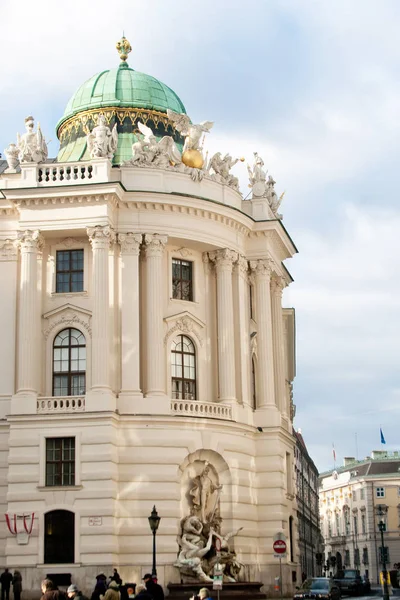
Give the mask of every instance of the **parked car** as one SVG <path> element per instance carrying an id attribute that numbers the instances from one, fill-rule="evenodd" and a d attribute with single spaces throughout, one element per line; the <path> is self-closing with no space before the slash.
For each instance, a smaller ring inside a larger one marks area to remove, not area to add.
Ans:
<path id="1" fill-rule="evenodd" d="M 361 595 L 364 591 L 364 584 L 361 577 L 360 572 L 356 569 L 344 569 L 346 570 L 339 571 L 334 578 L 334 582 L 339 586 L 342 594 L 355 595 Z"/>
<path id="2" fill-rule="evenodd" d="M 332 579 L 321 577 L 314 578 L 307 578 L 294 594 L 294 600 L 310 599 L 329 600 L 340 600 L 341 596 L 340 588 L 338 586 Z"/>

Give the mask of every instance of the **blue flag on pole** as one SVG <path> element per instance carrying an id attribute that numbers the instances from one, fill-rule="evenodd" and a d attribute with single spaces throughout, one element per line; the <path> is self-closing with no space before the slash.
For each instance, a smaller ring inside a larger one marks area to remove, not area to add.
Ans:
<path id="1" fill-rule="evenodd" d="M 386 442 L 381 428 L 380 427 L 380 432 L 381 444 L 386 444 Z"/>

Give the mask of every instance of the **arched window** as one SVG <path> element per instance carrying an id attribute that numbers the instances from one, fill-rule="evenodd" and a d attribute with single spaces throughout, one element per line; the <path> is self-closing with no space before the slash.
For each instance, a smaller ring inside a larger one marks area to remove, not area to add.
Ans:
<path id="1" fill-rule="evenodd" d="M 252 377 L 251 381 L 252 387 L 252 408 L 255 409 L 257 408 L 257 394 L 256 373 L 256 368 L 255 359 L 253 355 L 252 362 L 252 374 L 251 372 Z"/>
<path id="2" fill-rule="evenodd" d="M 172 399 L 178 399 L 196 400 L 196 358 L 194 345 L 190 338 L 180 334 L 172 343 L 171 348 L 171 366 L 172 388 Z"/>
<path id="3" fill-rule="evenodd" d="M 44 563 L 49 564 L 74 563 L 75 546 L 74 542 L 75 534 L 75 514 L 66 510 L 55 510 L 45 514 L 44 551 Z"/>
<path id="4" fill-rule="evenodd" d="M 86 343 L 84 335 L 78 330 L 73 328 L 63 329 L 56 337 L 53 346 L 53 396 L 75 396 L 85 394 L 86 390 Z"/>

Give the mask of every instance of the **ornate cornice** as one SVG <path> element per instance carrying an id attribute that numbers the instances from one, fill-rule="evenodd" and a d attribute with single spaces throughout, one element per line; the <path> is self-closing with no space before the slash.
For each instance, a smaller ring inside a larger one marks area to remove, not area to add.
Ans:
<path id="1" fill-rule="evenodd" d="M 39 230 L 31 230 L 27 230 L 18 232 L 18 243 L 22 253 L 36 253 L 40 252 L 43 248 L 44 244 L 44 239 Z"/>
<path id="2" fill-rule="evenodd" d="M 154 234 L 145 234 L 144 239 L 146 257 L 155 257 L 153 256 L 159 257 L 163 255 L 164 251 L 166 245 L 168 240 L 168 236 L 164 235 Z"/>
<path id="3" fill-rule="evenodd" d="M 0 261 L 9 261 L 16 260 L 18 255 L 18 241 L 15 239 L 11 239 L 7 238 L 9 239 L 0 240 Z"/>
<path id="4" fill-rule="evenodd" d="M 93 227 L 88 227 L 87 230 L 88 237 L 93 249 L 109 249 L 111 245 L 116 241 L 116 235 L 114 229 L 108 225 L 103 226 L 99 225 Z"/>
<path id="5" fill-rule="evenodd" d="M 142 234 L 138 233 L 129 232 L 127 233 L 118 233 L 118 242 L 121 247 L 121 253 L 126 254 L 139 255 L 140 250 L 140 246 L 142 242 Z"/>
<path id="6" fill-rule="evenodd" d="M 16 206 L 21 207 L 43 206 L 65 204 L 79 204 L 102 203 L 109 204 L 115 208 L 119 207 L 119 200 L 117 194 L 110 194 L 82 195 L 72 196 L 62 196 L 44 197 L 21 199 L 13 199 L 12 201 Z"/>
<path id="7" fill-rule="evenodd" d="M 97 119 L 100 114 L 104 115 L 109 126 L 113 117 L 118 121 L 121 126 L 127 117 L 131 120 L 132 126 L 139 120 L 145 124 L 151 120 L 157 126 L 161 123 L 166 127 L 171 127 L 174 129 L 173 125 L 166 114 L 160 111 L 137 108 L 126 108 L 120 109 L 116 107 L 103 107 L 95 109 L 89 109 L 74 116 L 63 122 L 58 129 L 58 137 L 61 143 L 65 137 L 70 135 L 72 132 L 77 133 L 81 129 L 85 129 L 90 120 Z"/>

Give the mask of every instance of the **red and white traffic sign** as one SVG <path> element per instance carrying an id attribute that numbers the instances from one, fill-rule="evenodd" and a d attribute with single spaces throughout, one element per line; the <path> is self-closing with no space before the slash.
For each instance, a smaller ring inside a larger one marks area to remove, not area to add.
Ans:
<path id="1" fill-rule="evenodd" d="M 273 544 L 273 548 L 275 555 L 282 556 L 286 553 L 287 547 L 286 542 L 283 540 L 275 540 Z"/>

